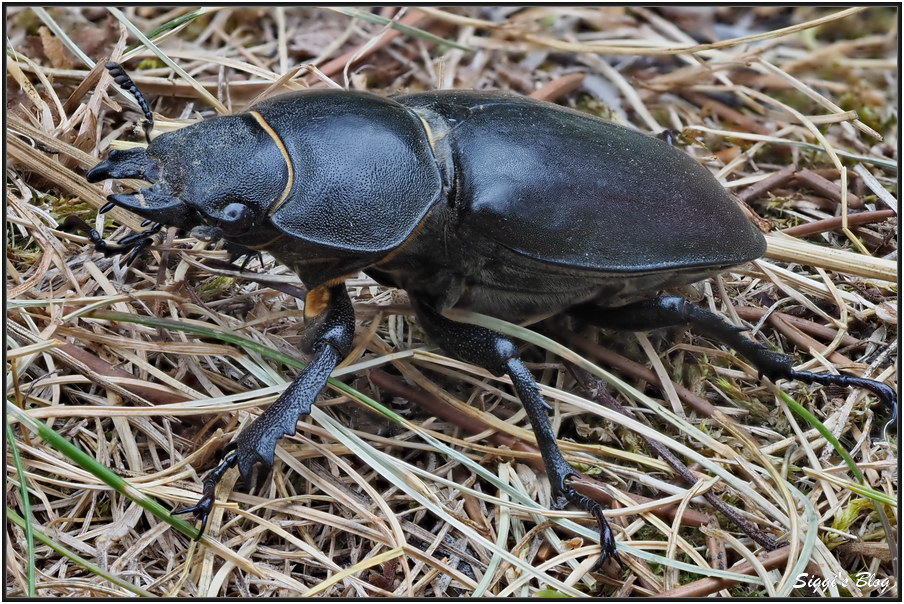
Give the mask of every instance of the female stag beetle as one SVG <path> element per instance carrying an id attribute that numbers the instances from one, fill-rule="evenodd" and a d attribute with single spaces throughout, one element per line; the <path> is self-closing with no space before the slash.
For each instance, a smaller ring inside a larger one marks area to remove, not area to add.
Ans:
<path id="1" fill-rule="evenodd" d="M 343 280 L 362 271 L 380 283 L 406 289 L 422 326 L 433 340 L 454 357 L 510 377 L 532 425 L 554 492 L 595 515 L 600 527 L 602 558 L 618 557 L 615 540 L 598 503 L 579 494 L 568 482 L 578 474 L 560 452 L 534 377 L 519 358 L 515 342 L 488 329 L 447 319 L 441 312 L 454 306 L 514 321 L 565 311 L 597 326 L 638 331 L 686 324 L 742 353 L 768 378 L 868 388 L 896 410 L 896 393 L 886 385 L 866 378 L 795 371 L 790 358 L 752 341 L 725 320 L 676 296 L 657 296 L 659 290 L 691 283 L 764 255 L 766 241 L 708 170 L 682 151 L 652 137 L 570 109 L 508 93 L 451 90 L 388 97 L 344 90 L 306 90 L 266 100 L 237 115 L 215 117 L 157 137 L 145 148 L 115 151 L 86 174 L 89 181 L 138 177 L 153 184 L 137 193 L 111 195 L 105 209 L 117 205 L 156 223 L 203 233 L 249 250 L 265 250 L 296 272 L 306 286 L 304 349 L 313 360 L 277 400 L 234 440 L 234 448 L 204 482 L 203 498 L 188 510 L 204 525 L 214 503 L 215 485 L 236 464 L 247 483 L 256 461 L 271 467 L 278 439 L 295 433 L 297 420 L 308 412 L 333 369 L 351 349 L 356 321 Z M 111 254 L 145 245 L 147 231 L 113 246 L 92 235 L 99 248 Z M 118 83 L 141 98 L 140 93 L 119 65 L 108 64 Z M 142 99 L 148 123 L 153 118 Z"/>

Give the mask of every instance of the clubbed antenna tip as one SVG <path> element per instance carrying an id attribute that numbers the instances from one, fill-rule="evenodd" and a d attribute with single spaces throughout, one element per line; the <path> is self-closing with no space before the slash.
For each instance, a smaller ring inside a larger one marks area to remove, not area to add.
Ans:
<path id="1" fill-rule="evenodd" d="M 125 91 L 133 95 L 137 101 L 144 114 L 145 119 L 143 126 L 147 142 L 150 143 L 150 134 L 153 128 L 154 121 L 152 112 L 144 96 L 122 66 L 118 63 L 110 61 L 105 66 L 110 73 L 116 83 Z"/>

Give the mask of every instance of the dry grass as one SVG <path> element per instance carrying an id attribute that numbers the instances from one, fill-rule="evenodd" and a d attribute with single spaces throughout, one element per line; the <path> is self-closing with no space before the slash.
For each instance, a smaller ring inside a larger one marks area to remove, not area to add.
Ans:
<path id="1" fill-rule="evenodd" d="M 897 591 L 897 509 L 898 485 L 896 440 L 880 437 L 885 413 L 866 392 L 780 384 L 838 438 L 863 473 L 860 480 L 823 435 L 793 414 L 778 392 L 741 359 L 681 329 L 655 335 L 557 334 L 571 351 L 528 334 L 524 356 L 543 384 L 566 455 L 606 485 L 625 566 L 590 573 L 598 553 L 592 520 L 584 512 L 549 512 L 549 491 L 527 422 L 505 380 L 426 348 L 403 294 L 378 287 L 363 275 L 349 282 L 359 319 L 355 351 L 335 376 L 357 392 L 329 390 L 293 438 L 282 439 L 275 468 L 248 493 L 227 474 L 207 538 L 198 545 L 23 427 L 38 419 L 129 482 L 122 490 L 176 507 L 198 499 L 201 475 L 215 464 L 217 451 L 270 402 L 297 371 L 257 350 L 141 322 L 154 317 L 236 334 L 295 359 L 302 327 L 298 280 L 268 257 L 248 267 L 258 279 L 209 265 L 226 253 L 172 231 L 132 268 L 95 253 L 86 238 L 55 229 L 69 213 L 84 217 L 112 240 L 139 226 L 136 218 L 117 210 L 96 218 L 110 185 L 90 185 L 80 176 L 110 149 L 139 141 L 132 104 L 82 59 L 124 58 L 159 117 L 158 132 L 289 89 L 335 85 L 388 93 L 446 88 L 504 88 L 548 98 L 656 133 L 667 128 L 751 207 L 751 216 L 770 231 L 770 257 L 704 283 L 689 293 L 702 304 L 755 326 L 757 339 L 796 354 L 807 370 L 842 369 L 897 385 L 897 225 L 898 97 L 895 9 L 736 8 L 660 9 L 583 8 L 375 10 L 415 29 L 400 31 L 340 12 L 314 8 L 127 9 L 120 21 L 104 8 L 7 9 L 7 400 L 15 447 L 8 448 L 6 501 L 49 545 L 7 521 L 7 596 L 126 596 L 132 587 L 165 596 L 531 596 L 550 589 L 573 595 L 810 595 L 812 588 L 793 589 L 797 575 L 870 577 L 872 585 L 829 580 L 825 595 L 887 595 Z M 566 358 L 607 379 L 607 390 L 634 413 L 630 418 L 591 401 L 565 365 Z M 761 532 L 790 544 L 770 553 L 703 497 L 709 491 Z M 194 17 L 154 38 L 161 53 L 148 51 L 122 22 L 145 34 L 183 15 Z M 684 483 L 653 447 L 658 440 L 688 467 L 695 484 Z M 128 313 L 130 321 L 99 318 L 98 310 Z M 59 545 L 80 555 L 84 563 L 59 554 Z M 646 386 L 665 376 L 667 387 Z"/>

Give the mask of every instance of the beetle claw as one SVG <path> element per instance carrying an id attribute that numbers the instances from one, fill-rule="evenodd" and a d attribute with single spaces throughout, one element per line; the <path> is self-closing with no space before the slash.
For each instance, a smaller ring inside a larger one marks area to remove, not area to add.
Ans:
<path id="1" fill-rule="evenodd" d="M 204 534 L 209 516 L 213 508 L 216 497 L 216 488 L 225 473 L 236 464 L 237 456 L 235 452 L 231 451 L 226 455 L 218 466 L 208 475 L 203 484 L 203 493 L 201 499 L 193 506 L 172 511 L 171 514 L 192 514 L 196 520 L 200 520 L 199 532 L 195 540 L 199 540 Z"/>
<path id="2" fill-rule="evenodd" d="M 881 382 L 866 378 L 844 374 L 815 373 L 804 371 L 789 370 L 787 378 L 808 383 L 816 383 L 826 385 L 835 385 L 843 387 L 858 387 L 866 389 L 872 392 L 889 408 L 891 416 L 886 425 L 893 425 L 897 418 L 898 412 L 897 394 L 892 388 Z"/>
<path id="3" fill-rule="evenodd" d="M 196 521 L 200 520 L 199 530 L 198 535 L 194 538 L 197 542 L 204 534 L 210 513 L 213 508 L 214 498 L 205 493 L 196 505 L 190 507 L 177 509 L 170 512 L 174 515 L 192 514 Z"/>
<path id="4" fill-rule="evenodd" d="M 599 570 L 607 559 L 613 559 L 621 565 L 623 564 L 617 551 L 617 543 L 613 533 L 604 515 L 602 506 L 596 501 L 579 493 L 562 479 L 559 483 L 557 490 L 570 502 L 591 513 L 595 518 L 598 524 L 601 550 L 599 559 L 594 566 L 594 570 Z"/>

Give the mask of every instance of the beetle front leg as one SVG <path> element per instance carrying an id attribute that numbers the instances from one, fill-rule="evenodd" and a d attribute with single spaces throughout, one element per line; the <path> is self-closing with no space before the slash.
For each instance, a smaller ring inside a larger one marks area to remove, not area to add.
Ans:
<path id="1" fill-rule="evenodd" d="M 803 382 L 846 387 L 862 387 L 874 393 L 889 407 L 891 414 L 890 425 L 897 417 L 897 396 L 894 390 L 885 384 L 871 379 L 843 374 L 838 375 L 794 370 L 792 358 L 785 354 L 774 351 L 742 335 L 744 329 L 733 325 L 717 315 L 678 296 L 661 296 L 656 298 L 615 308 L 605 308 L 588 304 L 568 311 L 573 315 L 592 324 L 606 328 L 635 331 L 642 331 L 680 325 L 686 325 L 702 334 L 732 348 L 752 362 L 759 372 L 773 380 L 782 379 L 798 380 Z"/>
<path id="2" fill-rule="evenodd" d="M 88 236 L 97 251 L 102 253 L 107 257 L 125 253 L 132 252 L 125 264 L 129 264 L 153 242 L 152 237 L 161 230 L 163 224 L 157 223 L 149 229 L 126 236 L 114 243 L 110 243 L 103 239 L 100 234 L 81 218 L 75 215 L 68 215 L 60 226 L 60 230 L 68 232 L 81 232 Z"/>
<path id="3" fill-rule="evenodd" d="M 214 503 L 216 485 L 228 469 L 237 464 L 245 484 L 249 485 L 254 464 L 261 461 L 268 469 L 273 465 L 277 440 L 286 435 L 295 435 L 298 418 L 310 413 L 312 405 L 334 369 L 351 348 L 354 336 L 354 309 L 343 284 L 330 287 L 319 287 L 308 292 L 305 306 L 306 334 L 303 349 L 314 355 L 310 363 L 276 401 L 242 432 L 233 443 L 234 449 L 204 482 L 204 493 L 198 504 L 174 513 L 193 513 L 201 522 L 201 532 Z"/>
<path id="4" fill-rule="evenodd" d="M 431 306 L 414 301 L 418 316 L 424 329 L 443 349 L 462 360 L 485 368 L 497 376 L 508 374 L 529 418 L 554 494 L 564 496 L 568 501 L 593 514 L 599 526 L 601 551 L 600 565 L 610 556 L 620 562 L 614 536 L 603 514 L 602 506 L 597 502 L 580 494 L 568 483 L 568 478 L 581 476 L 565 459 L 560 450 L 547 414 L 550 405 L 540 396 L 538 385 L 531 373 L 517 356 L 517 347 L 512 341 L 498 333 L 482 327 L 456 322 L 443 316 Z"/>

